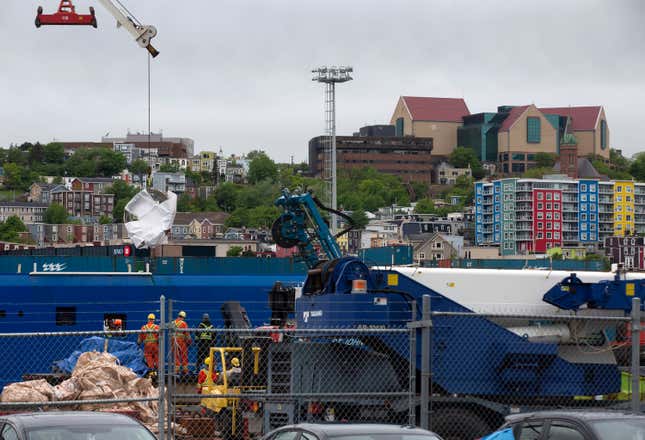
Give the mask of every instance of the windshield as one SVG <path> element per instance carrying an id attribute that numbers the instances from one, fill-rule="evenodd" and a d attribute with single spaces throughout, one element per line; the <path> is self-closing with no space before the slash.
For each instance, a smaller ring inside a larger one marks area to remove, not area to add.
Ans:
<path id="1" fill-rule="evenodd" d="M 71 426 L 57 426 L 33 428 L 27 431 L 28 436 L 28 440 L 155 440 L 155 437 L 147 430 L 141 426 L 131 425 L 124 426 L 114 425 L 73 425 Z"/>
<path id="2" fill-rule="evenodd" d="M 404 434 L 357 434 L 355 435 L 351 435 L 333 436 L 329 437 L 333 440 L 441 440 L 440 438 L 434 435 Z"/>
<path id="3" fill-rule="evenodd" d="M 622 419 L 592 421 L 591 424 L 600 438 L 605 438 L 615 440 L 645 440 L 645 418 L 626 418 Z"/>

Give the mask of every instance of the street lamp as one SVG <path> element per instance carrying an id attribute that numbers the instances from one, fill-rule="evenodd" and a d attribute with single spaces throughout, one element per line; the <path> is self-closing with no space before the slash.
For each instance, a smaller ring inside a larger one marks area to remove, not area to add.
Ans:
<path id="1" fill-rule="evenodd" d="M 335 84 L 347 82 L 352 80 L 353 67 L 347 66 L 324 66 L 312 70 L 313 76 L 312 80 L 318 82 L 325 84 L 325 129 L 328 140 L 328 146 L 324 152 L 323 161 L 323 178 L 331 185 L 328 188 L 328 201 L 331 202 L 331 208 L 337 210 L 337 181 L 336 158 L 336 136 L 335 93 Z M 331 230 L 334 234 L 337 228 L 336 219 L 336 215 L 332 213 L 331 218 Z"/>

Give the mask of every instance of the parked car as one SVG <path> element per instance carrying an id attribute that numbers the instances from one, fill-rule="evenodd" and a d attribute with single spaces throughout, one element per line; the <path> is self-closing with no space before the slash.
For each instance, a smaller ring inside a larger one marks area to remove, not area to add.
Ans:
<path id="1" fill-rule="evenodd" d="M 0 437 L 4 440 L 151 440 L 157 439 L 147 428 L 133 418 L 120 414 L 101 412 L 71 412 L 47 412 L 15 414 L 0 416 Z"/>
<path id="2" fill-rule="evenodd" d="M 279 428 L 265 435 L 262 440 L 442 440 L 439 436 L 432 432 L 410 426 L 405 426 L 382 424 L 361 424 L 339 423 L 328 423 L 314 424 L 302 423 L 304 424 L 290 425 Z"/>
<path id="3" fill-rule="evenodd" d="M 508 416 L 504 425 L 494 433 L 482 438 L 481 440 L 603 440 L 645 440 L 645 415 L 641 415 L 618 411 L 594 410 L 586 411 L 548 411 L 525 413 Z"/>

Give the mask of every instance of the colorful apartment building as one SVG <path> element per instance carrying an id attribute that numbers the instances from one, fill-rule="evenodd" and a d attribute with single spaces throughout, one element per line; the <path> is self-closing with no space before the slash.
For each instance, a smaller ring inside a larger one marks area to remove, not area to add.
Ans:
<path id="1" fill-rule="evenodd" d="M 636 183 L 629 181 L 602 181 L 586 179 L 517 179 L 511 178 L 487 182 L 476 182 L 475 187 L 475 240 L 477 245 L 499 245 L 501 255 L 509 255 L 531 253 L 544 253 L 547 249 L 556 247 L 602 246 L 606 237 L 645 234 L 645 183 Z"/>

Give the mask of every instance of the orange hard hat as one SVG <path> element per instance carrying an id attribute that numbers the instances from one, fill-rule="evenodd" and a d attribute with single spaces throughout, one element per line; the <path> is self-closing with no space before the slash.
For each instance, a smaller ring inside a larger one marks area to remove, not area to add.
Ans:
<path id="1" fill-rule="evenodd" d="M 117 318 L 113 320 L 113 324 L 117 326 L 123 325 L 122 324 L 122 320 L 118 318 Z"/>

